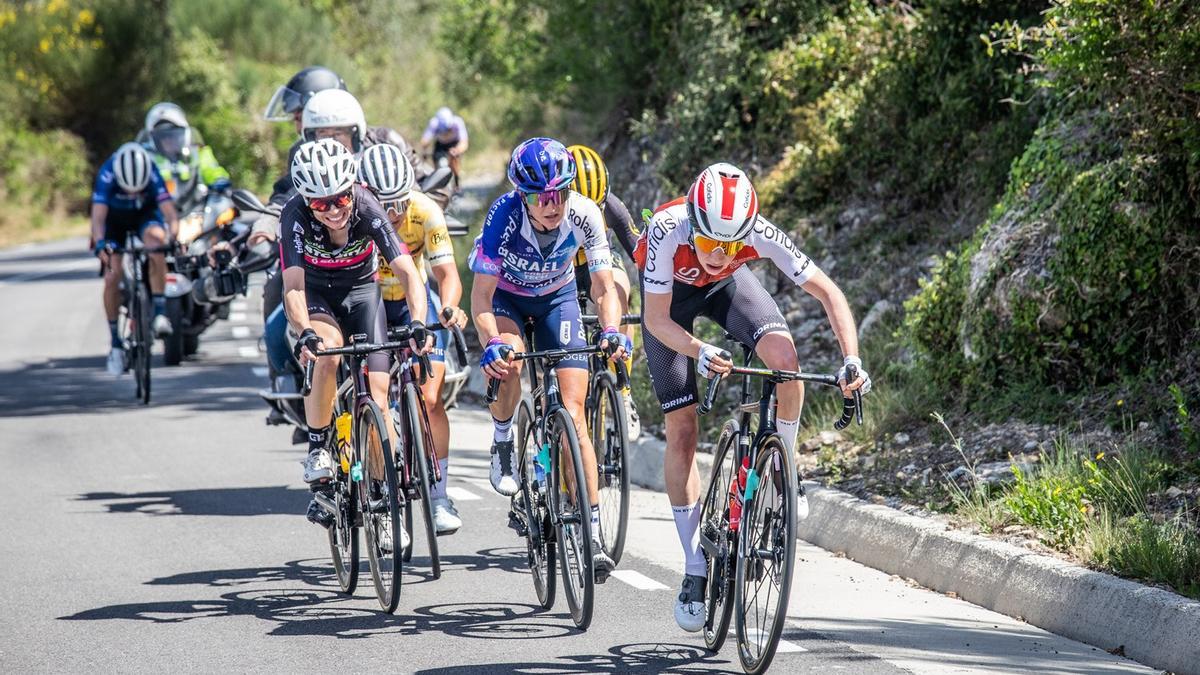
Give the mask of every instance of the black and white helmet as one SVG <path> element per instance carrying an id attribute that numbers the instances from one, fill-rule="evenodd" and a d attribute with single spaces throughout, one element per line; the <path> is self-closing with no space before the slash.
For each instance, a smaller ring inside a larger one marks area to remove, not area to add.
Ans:
<path id="1" fill-rule="evenodd" d="M 113 168 L 117 185 L 123 190 L 129 193 L 141 193 L 151 181 L 151 158 L 142 146 L 133 142 L 128 142 L 119 147 L 114 156 Z"/>
<path id="2" fill-rule="evenodd" d="M 289 171 L 294 188 L 305 198 L 312 199 L 327 197 L 339 194 L 348 190 L 357 182 L 357 165 L 351 152 L 340 143 L 332 139 L 304 142 L 296 151 Z"/>
<path id="3" fill-rule="evenodd" d="M 379 143 L 366 149 L 361 157 L 359 172 L 362 179 L 377 196 L 381 202 L 405 201 L 409 198 L 415 181 L 414 172 L 410 162 L 399 147 L 386 143 Z"/>

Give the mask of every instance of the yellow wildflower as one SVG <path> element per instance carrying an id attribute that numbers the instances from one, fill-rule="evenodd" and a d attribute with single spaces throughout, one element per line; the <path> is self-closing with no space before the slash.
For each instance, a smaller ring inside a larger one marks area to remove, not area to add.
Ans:
<path id="1" fill-rule="evenodd" d="M 39 51 L 44 54 L 49 52 L 52 44 L 49 38 L 42 38 L 39 43 Z"/>

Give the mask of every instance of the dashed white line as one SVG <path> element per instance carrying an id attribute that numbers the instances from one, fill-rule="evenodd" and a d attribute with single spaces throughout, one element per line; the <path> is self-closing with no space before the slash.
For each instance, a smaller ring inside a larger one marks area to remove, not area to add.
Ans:
<path id="1" fill-rule="evenodd" d="M 260 378 L 269 376 L 269 369 L 266 367 L 256 366 L 251 368 L 252 371 L 255 376 Z"/>
<path id="2" fill-rule="evenodd" d="M 232 322 L 242 322 L 246 321 L 247 316 L 245 312 L 240 312 L 232 311 L 229 316 L 229 320 Z"/>
<path id="3" fill-rule="evenodd" d="M 231 326 L 231 333 L 234 338 L 241 339 L 249 338 L 251 334 L 251 329 L 247 326 Z"/>
<path id="4" fill-rule="evenodd" d="M 243 300 L 239 300 L 231 303 L 231 311 L 236 312 L 243 312 L 247 311 L 248 307 L 247 302 Z"/>
<path id="5" fill-rule="evenodd" d="M 614 570 L 611 574 L 611 576 L 631 586 L 640 590 L 669 590 L 669 587 L 645 575 L 633 570 Z"/>
<path id="6" fill-rule="evenodd" d="M 775 653 L 796 653 L 807 652 L 807 649 L 793 643 L 780 639 Z M 763 642 L 758 638 L 759 632 L 750 628 L 747 632 L 747 638 L 756 643 Z M 729 635 L 736 635 L 736 630 L 732 627 L 729 631 Z"/>
<path id="7" fill-rule="evenodd" d="M 463 488 L 454 486 L 448 486 L 446 489 L 447 495 L 452 499 L 456 501 L 464 501 L 479 500 L 482 498 L 472 492 Z"/>
<path id="8" fill-rule="evenodd" d="M 238 348 L 238 356 L 245 358 L 259 358 L 261 356 L 257 347 L 251 346 L 242 346 Z"/>

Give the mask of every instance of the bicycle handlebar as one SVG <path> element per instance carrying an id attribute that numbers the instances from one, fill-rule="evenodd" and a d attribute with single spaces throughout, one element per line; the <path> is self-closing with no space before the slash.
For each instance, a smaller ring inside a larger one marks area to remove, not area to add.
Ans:
<path id="1" fill-rule="evenodd" d="M 814 374 L 790 371 L 732 366 L 729 371 L 728 375 L 745 375 L 770 379 L 778 383 L 793 381 L 809 382 L 831 386 L 839 386 L 839 381 L 836 375 Z M 845 429 L 855 417 L 859 425 L 863 425 L 862 394 L 860 390 L 854 390 L 852 398 L 843 398 L 843 409 L 841 418 L 835 422 L 834 427 L 838 430 Z M 715 373 L 709 380 L 705 396 L 698 407 L 698 414 L 704 415 L 711 411 L 719 386 L 725 375 Z M 857 369 L 852 365 L 847 368 L 848 381 L 852 381 L 857 378 Z"/>
<path id="2" fill-rule="evenodd" d="M 529 352 L 517 352 L 508 345 L 501 345 L 501 351 L 502 357 L 507 359 L 511 356 L 510 361 L 541 360 L 559 361 L 569 356 L 576 355 L 594 354 L 603 350 L 598 346 L 593 346 L 563 349 L 557 349 Z M 485 402 L 489 405 L 496 402 L 500 380 L 495 378 L 490 378 L 485 396 Z"/>
<path id="3" fill-rule="evenodd" d="M 408 348 L 412 330 L 407 326 L 388 329 L 388 336 L 391 341 L 379 343 L 356 342 L 344 347 L 315 350 L 312 354 L 317 357 L 340 355 L 349 355 L 364 356 L 381 351 L 399 350 Z M 310 361 L 305 365 L 304 379 L 301 391 L 301 396 L 306 396 L 311 393 L 312 377 L 315 361 Z M 431 366 L 428 355 L 422 354 L 416 356 L 422 368 L 421 383 L 423 385 Z"/>
<path id="4" fill-rule="evenodd" d="M 642 316 L 639 314 L 625 314 L 620 317 L 619 325 L 640 325 L 642 322 Z M 593 315 L 585 314 L 580 317 L 581 321 L 584 325 L 591 326 L 600 325 L 600 320 L 598 315 Z"/>
<path id="5" fill-rule="evenodd" d="M 450 329 L 454 338 L 456 355 L 458 359 L 458 363 L 465 367 L 467 363 L 467 357 L 465 345 L 465 338 L 460 327 L 457 324 L 453 324 Z M 449 319 L 453 316 L 453 311 L 451 307 L 444 307 L 442 311 L 442 318 Z"/>

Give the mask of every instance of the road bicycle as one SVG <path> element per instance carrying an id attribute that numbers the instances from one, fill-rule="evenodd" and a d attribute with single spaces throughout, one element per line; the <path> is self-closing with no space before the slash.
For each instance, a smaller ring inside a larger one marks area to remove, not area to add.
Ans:
<path id="1" fill-rule="evenodd" d="M 734 416 L 724 424 L 715 447 L 713 470 L 701 509 L 700 543 L 708 564 L 706 615 L 703 634 L 707 648 L 718 652 L 728 635 L 731 616 L 736 616 L 736 636 L 740 663 L 747 674 L 763 673 L 771 664 L 784 626 L 795 562 L 797 493 L 800 489 L 794 459 L 776 430 L 776 385 L 794 380 L 838 387 L 837 376 L 749 367 L 754 351 L 743 345 L 744 367 L 734 366 L 728 375 L 741 375 L 741 397 Z M 844 398 L 842 416 L 834 427 L 844 429 L 855 416 L 862 425 L 861 393 L 855 390 L 853 398 Z M 711 410 L 723 375 L 710 377 L 705 397 L 697 409 L 702 416 Z M 750 378 L 762 379 L 761 393 L 755 401 L 750 388 Z M 758 415 L 758 429 L 752 429 L 753 415 Z M 858 375 L 852 366 L 848 376 L 851 381 Z"/>
<path id="2" fill-rule="evenodd" d="M 111 255 L 122 255 L 122 303 L 118 315 L 118 335 L 125 353 L 125 370 L 133 369 L 136 388 L 135 398 L 145 404 L 149 403 L 151 391 L 151 363 L 152 347 L 155 339 L 151 329 L 152 307 L 149 283 L 149 254 L 170 252 L 175 247 L 168 245 L 147 248 L 134 233 L 128 233 L 123 247 L 110 245 L 104 248 Z"/>

